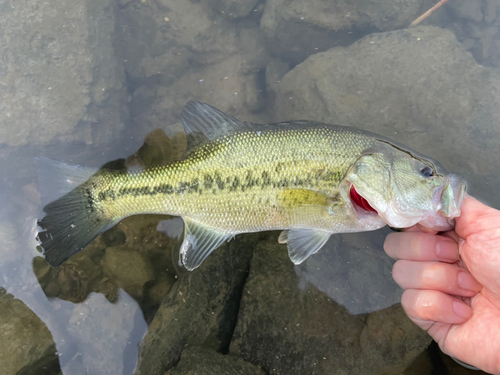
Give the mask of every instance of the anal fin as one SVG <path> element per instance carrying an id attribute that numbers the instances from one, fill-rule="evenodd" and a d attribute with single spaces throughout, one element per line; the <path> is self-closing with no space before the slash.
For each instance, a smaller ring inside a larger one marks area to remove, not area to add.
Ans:
<path id="1" fill-rule="evenodd" d="M 287 244 L 289 257 L 294 264 L 300 264 L 310 256 L 320 250 L 328 240 L 332 233 L 316 229 L 291 229 L 282 232 L 279 237 L 278 242 Z"/>
<path id="2" fill-rule="evenodd" d="M 232 235 L 224 233 L 195 222 L 189 219 L 184 218 L 185 225 L 184 236 L 184 240 L 180 249 L 179 260 L 179 264 L 184 266 L 187 270 L 191 271 L 199 267 L 206 258 L 216 249 L 221 246 L 224 242 L 232 237 Z"/>

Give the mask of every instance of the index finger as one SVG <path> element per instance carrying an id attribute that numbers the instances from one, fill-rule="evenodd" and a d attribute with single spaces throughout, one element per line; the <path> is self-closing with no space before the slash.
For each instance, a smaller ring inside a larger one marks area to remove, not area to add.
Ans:
<path id="1" fill-rule="evenodd" d="M 392 233 L 387 236 L 384 245 L 384 249 L 388 256 L 397 260 L 401 259 L 419 261 L 441 261 L 449 263 L 453 263 L 459 260 L 459 253 L 458 244 L 452 239 L 448 237 L 439 235 L 432 235 L 415 231 L 410 232 Z"/>

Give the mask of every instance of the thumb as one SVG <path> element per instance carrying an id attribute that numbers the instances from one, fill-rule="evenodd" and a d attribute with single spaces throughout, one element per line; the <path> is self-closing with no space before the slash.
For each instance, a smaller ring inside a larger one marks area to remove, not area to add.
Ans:
<path id="1" fill-rule="evenodd" d="M 467 194 L 466 194 L 462 203 L 460 217 L 456 218 L 456 226 L 455 230 L 460 237 L 465 238 L 474 233 L 485 231 L 496 228 L 500 228 L 500 211 L 492 208 L 480 202 L 476 199 Z"/>

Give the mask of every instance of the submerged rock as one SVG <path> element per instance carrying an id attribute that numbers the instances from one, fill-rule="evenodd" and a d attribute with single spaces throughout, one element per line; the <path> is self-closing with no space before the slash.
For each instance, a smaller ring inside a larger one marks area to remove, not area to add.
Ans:
<path id="1" fill-rule="evenodd" d="M 21 5 L 18 1 L 6 0 L 0 6 L 0 55 L 2 59 L 0 70 L 0 96 L 2 103 L 0 110 L 0 144 L 7 144 L 12 146 L 45 144 L 54 140 L 65 142 L 73 141 L 100 144 L 106 143 L 115 137 L 117 132 L 123 129 L 123 119 L 128 114 L 125 108 L 126 94 L 123 84 L 125 79 L 123 69 L 118 63 L 114 53 L 113 40 L 115 11 L 113 1 L 88 0 L 84 1 L 72 0 L 56 3 L 41 3 L 35 0 L 26 0 Z"/>
<path id="2" fill-rule="evenodd" d="M 279 245 L 272 241 L 259 243 L 254 252 L 250 267 L 250 272 L 243 292 L 237 324 L 230 347 L 230 353 L 262 367 L 267 374 L 331 374 L 334 368 L 336 374 L 400 374 L 428 345 L 431 340 L 429 336 L 410 321 L 399 304 L 370 314 L 351 315 L 344 307 L 333 301 L 313 286 L 303 292 L 298 286 L 299 281 L 295 273 L 293 264 L 288 258 L 285 246 Z M 346 246 L 345 251 L 353 251 Z"/>
<path id="3" fill-rule="evenodd" d="M 317 0 L 308 1 L 298 0 L 267 0 L 261 23 L 261 27 L 271 41 L 274 53 L 292 60 L 295 64 L 300 62 L 310 55 L 338 45 L 348 45 L 360 37 L 374 31 L 388 31 L 407 26 L 414 19 L 424 10 L 429 1 L 421 0 L 399 1 L 385 0 L 373 2 L 365 1 L 339 1 Z"/>
<path id="4" fill-rule="evenodd" d="M 162 375 L 169 369 L 178 362 L 182 352 L 185 347 L 200 345 L 216 350 L 227 349 L 236 320 L 240 296 L 247 273 L 248 266 L 256 236 L 248 235 L 243 235 L 223 246 L 210 255 L 198 269 L 192 272 L 184 272 L 165 298 L 150 325 L 148 331 L 140 347 L 139 360 L 136 375 Z"/>
<path id="5" fill-rule="evenodd" d="M 240 18 L 248 16 L 256 6 L 259 0 L 208 0 L 207 2 L 215 9 L 221 14 L 227 18 L 232 19 Z"/>
<path id="6" fill-rule="evenodd" d="M 482 65 L 500 67 L 500 29 L 499 25 L 500 17 L 500 3 L 495 0 L 456 0 L 448 2 L 445 8 L 449 16 L 446 22 L 442 22 L 438 24 L 448 28 L 455 33 L 459 41 L 463 44 L 464 48 L 471 52 L 478 63 Z"/>
<path id="7" fill-rule="evenodd" d="M 31 374 L 50 375 L 59 373 L 59 359 L 56 353 L 56 348 L 50 332 L 47 327 L 30 308 L 0 287 L 0 343 L 0 367 L 2 375 L 26 375 Z"/>
<path id="8" fill-rule="evenodd" d="M 123 32 L 119 39 L 119 52 L 125 62 L 126 72 L 133 82 L 130 106 L 131 117 L 137 125 L 136 129 L 147 129 L 162 128 L 179 122 L 181 112 L 187 101 L 195 99 L 207 102 L 232 115 L 249 115 L 262 110 L 267 105 L 264 70 L 268 62 L 268 53 L 263 32 L 252 24 L 232 22 L 217 7 L 226 2 L 212 1 L 190 1 L 161 0 L 129 3 L 119 14 L 119 23 Z M 238 2 L 238 6 L 243 5 L 247 6 L 249 2 Z"/>
<path id="9" fill-rule="evenodd" d="M 132 248 L 125 246 L 111 247 L 107 248 L 103 261 L 105 271 L 115 283 L 133 297 L 137 299 L 142 299 L 144 292 L 144 287 L 147 282 L 154 280 L 154 270 L 149 260 L 146 255 Z"/>
<path id="10" fill-rule="evenodd" d="M 439 28 L 422 26 L 410 29 L 370 35 L 347 48 L 336 48 L 312 56 L 284 76 L 277 91 L 274 121 L 301 118 L 336 124 L 353 126 L 378 133 L 394 139 L 438 160 L 448 169 L 461 174 L 471 183 L 472 189 L 480 184 L 482 189 L 489 189 L 480 176 L 497 173 L 500 162 L 500 154 L 490 152 L 499 147 L 500 129 L 497 124 L 500 113 L 500 96 L 490 94 L 500 89 L 500 70 L 480 67 L 450 32 Z"/>
<path id="11" fill-rule="evenodd" d="M 193 347 L 185 349 L 182 353 L 181 361 L 164 375 L 251 375 L 265 375 L 265 372 L 258 367 L 234 356 L 217 353 L 212 350 L 201 347 Z"/>

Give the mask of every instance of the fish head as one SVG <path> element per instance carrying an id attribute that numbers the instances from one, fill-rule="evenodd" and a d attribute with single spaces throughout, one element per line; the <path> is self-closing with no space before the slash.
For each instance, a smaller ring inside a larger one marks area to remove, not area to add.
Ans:
<path id="1" fill-rule="evenodd" d="M 358 211 L 366 210 L 375 212 L 390 226 L 396 228 L 406 228 L 418 224 L 437 231 L 453 230 L 455 223 L 454 219 L 460 215 L 460 209 L 466 186 L 464 181 L 459 177 L 449 172 L 437 163 L 395 146 L 390 145 L 383 151 L 378 151 L 361 156 L 352 167 L 346 177 L 349 184 L 351 201 Z"/>

